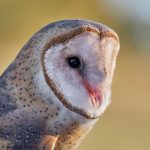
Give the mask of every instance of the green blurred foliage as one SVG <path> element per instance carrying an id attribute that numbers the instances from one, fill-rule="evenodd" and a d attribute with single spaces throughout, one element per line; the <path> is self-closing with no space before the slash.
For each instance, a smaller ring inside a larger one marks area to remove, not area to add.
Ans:
<path id="1" fill-rule="evenodd" d="M 113 84 L 113 89 L 112 104 L 104 114 L 92 131 L 85 139 L 79 148 L 79 150 L 98 150 L 102 149 L 109 150 L 149 150 L 150 146 L 149 142 L 150 136 L 150 91 L 150 65 L 149 54 L 143 55 L 143 50 L 140 54 L 137 50 L 133 39 L 134 35 L 133 31 L 135 22 L 127 19 L 125 21 L 115 17 L 116 14 L 109 10 L 112 8 L 104 5 L 101 0 L 42 0 L 28 0 L 24 1 L 20 0 L 0 0 L 0 73 L 2 73 L 15 57 L 19 51 L 30 37 L 34 33 L 43 26 L 51 22 L 64 19 L 77 18 L 93 20 L 99 22 L 106 24 L 115 30 L 119 35 L 121 43 L 121 50 L 118 58 L 118 62 Z"/>

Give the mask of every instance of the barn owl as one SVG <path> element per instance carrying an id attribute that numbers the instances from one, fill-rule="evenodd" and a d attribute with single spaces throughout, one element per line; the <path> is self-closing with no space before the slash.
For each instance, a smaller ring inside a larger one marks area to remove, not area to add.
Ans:
<path id="1" fill-rule="evenodd" d="M 111 86 L 112 78 L 116 63 L 116 59 L 119 49 L 119 39 L 116 33 L 108 27 L 102 24 L 91 21 L 83 20 L 63 20 L 48 25 L 44 27 L 31 37 L 31 38 L 19 53 L 15 59 L 1 76 L 0 79 L 0 149 L 3 150 L 56 150 L 68 150 L 75 149 L 78 147 L 82 140 L 92 128 L 106 108 L 110 102 Z"/>

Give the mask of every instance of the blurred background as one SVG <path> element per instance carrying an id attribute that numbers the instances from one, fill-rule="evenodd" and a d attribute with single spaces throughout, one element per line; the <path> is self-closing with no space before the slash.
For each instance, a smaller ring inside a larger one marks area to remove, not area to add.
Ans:
<path id="1" fill-rule="evenodd" d="M 113 82 L 112 95 L 112 103 L 103 115 L 89 135 L 84 140 L 78 150 L 150 150 L 150 0 L 131 0 L 133 1 L 125 0 L 70 0 L 32 0 L 28 1 L 12 0 L 0 0 L 0 75 L 2 73 L 15 57 L 19 51 L 30 37 L 34 33 L 42 27 L 47 24 L 58 20 L 74 18 L 88 19 L 103 23 L 114 29 L 119 35 L 121 43 L 121 50 L 118 59 L 117 66 Z"/>

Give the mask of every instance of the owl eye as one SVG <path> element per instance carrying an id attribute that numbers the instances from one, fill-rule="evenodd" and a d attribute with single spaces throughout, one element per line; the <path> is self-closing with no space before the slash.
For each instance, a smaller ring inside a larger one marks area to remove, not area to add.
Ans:
<path id="1" fill-rule="evenodd" d="M 77 69 L 80 69 L 81 67 L 81 62 L 80 58 L 76 56 L 71 56 L 73 57 L 69 57 L 68 60 L 67 58 L 68 64 L 71 68 Z"/>

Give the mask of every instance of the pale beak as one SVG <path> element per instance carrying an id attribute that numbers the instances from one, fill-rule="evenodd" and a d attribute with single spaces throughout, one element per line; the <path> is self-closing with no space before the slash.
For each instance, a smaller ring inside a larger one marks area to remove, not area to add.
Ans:
<path id="1" fill-rule="evenodd" d="M 91 103 L 98 108 L 99 107 L 100 107 L 102 100 L 102 95 L 101 91 L 97 88 L 93 87 L 87 80 L 83 79 L 82 82 L 86 89 L 91 98 Z"/>

